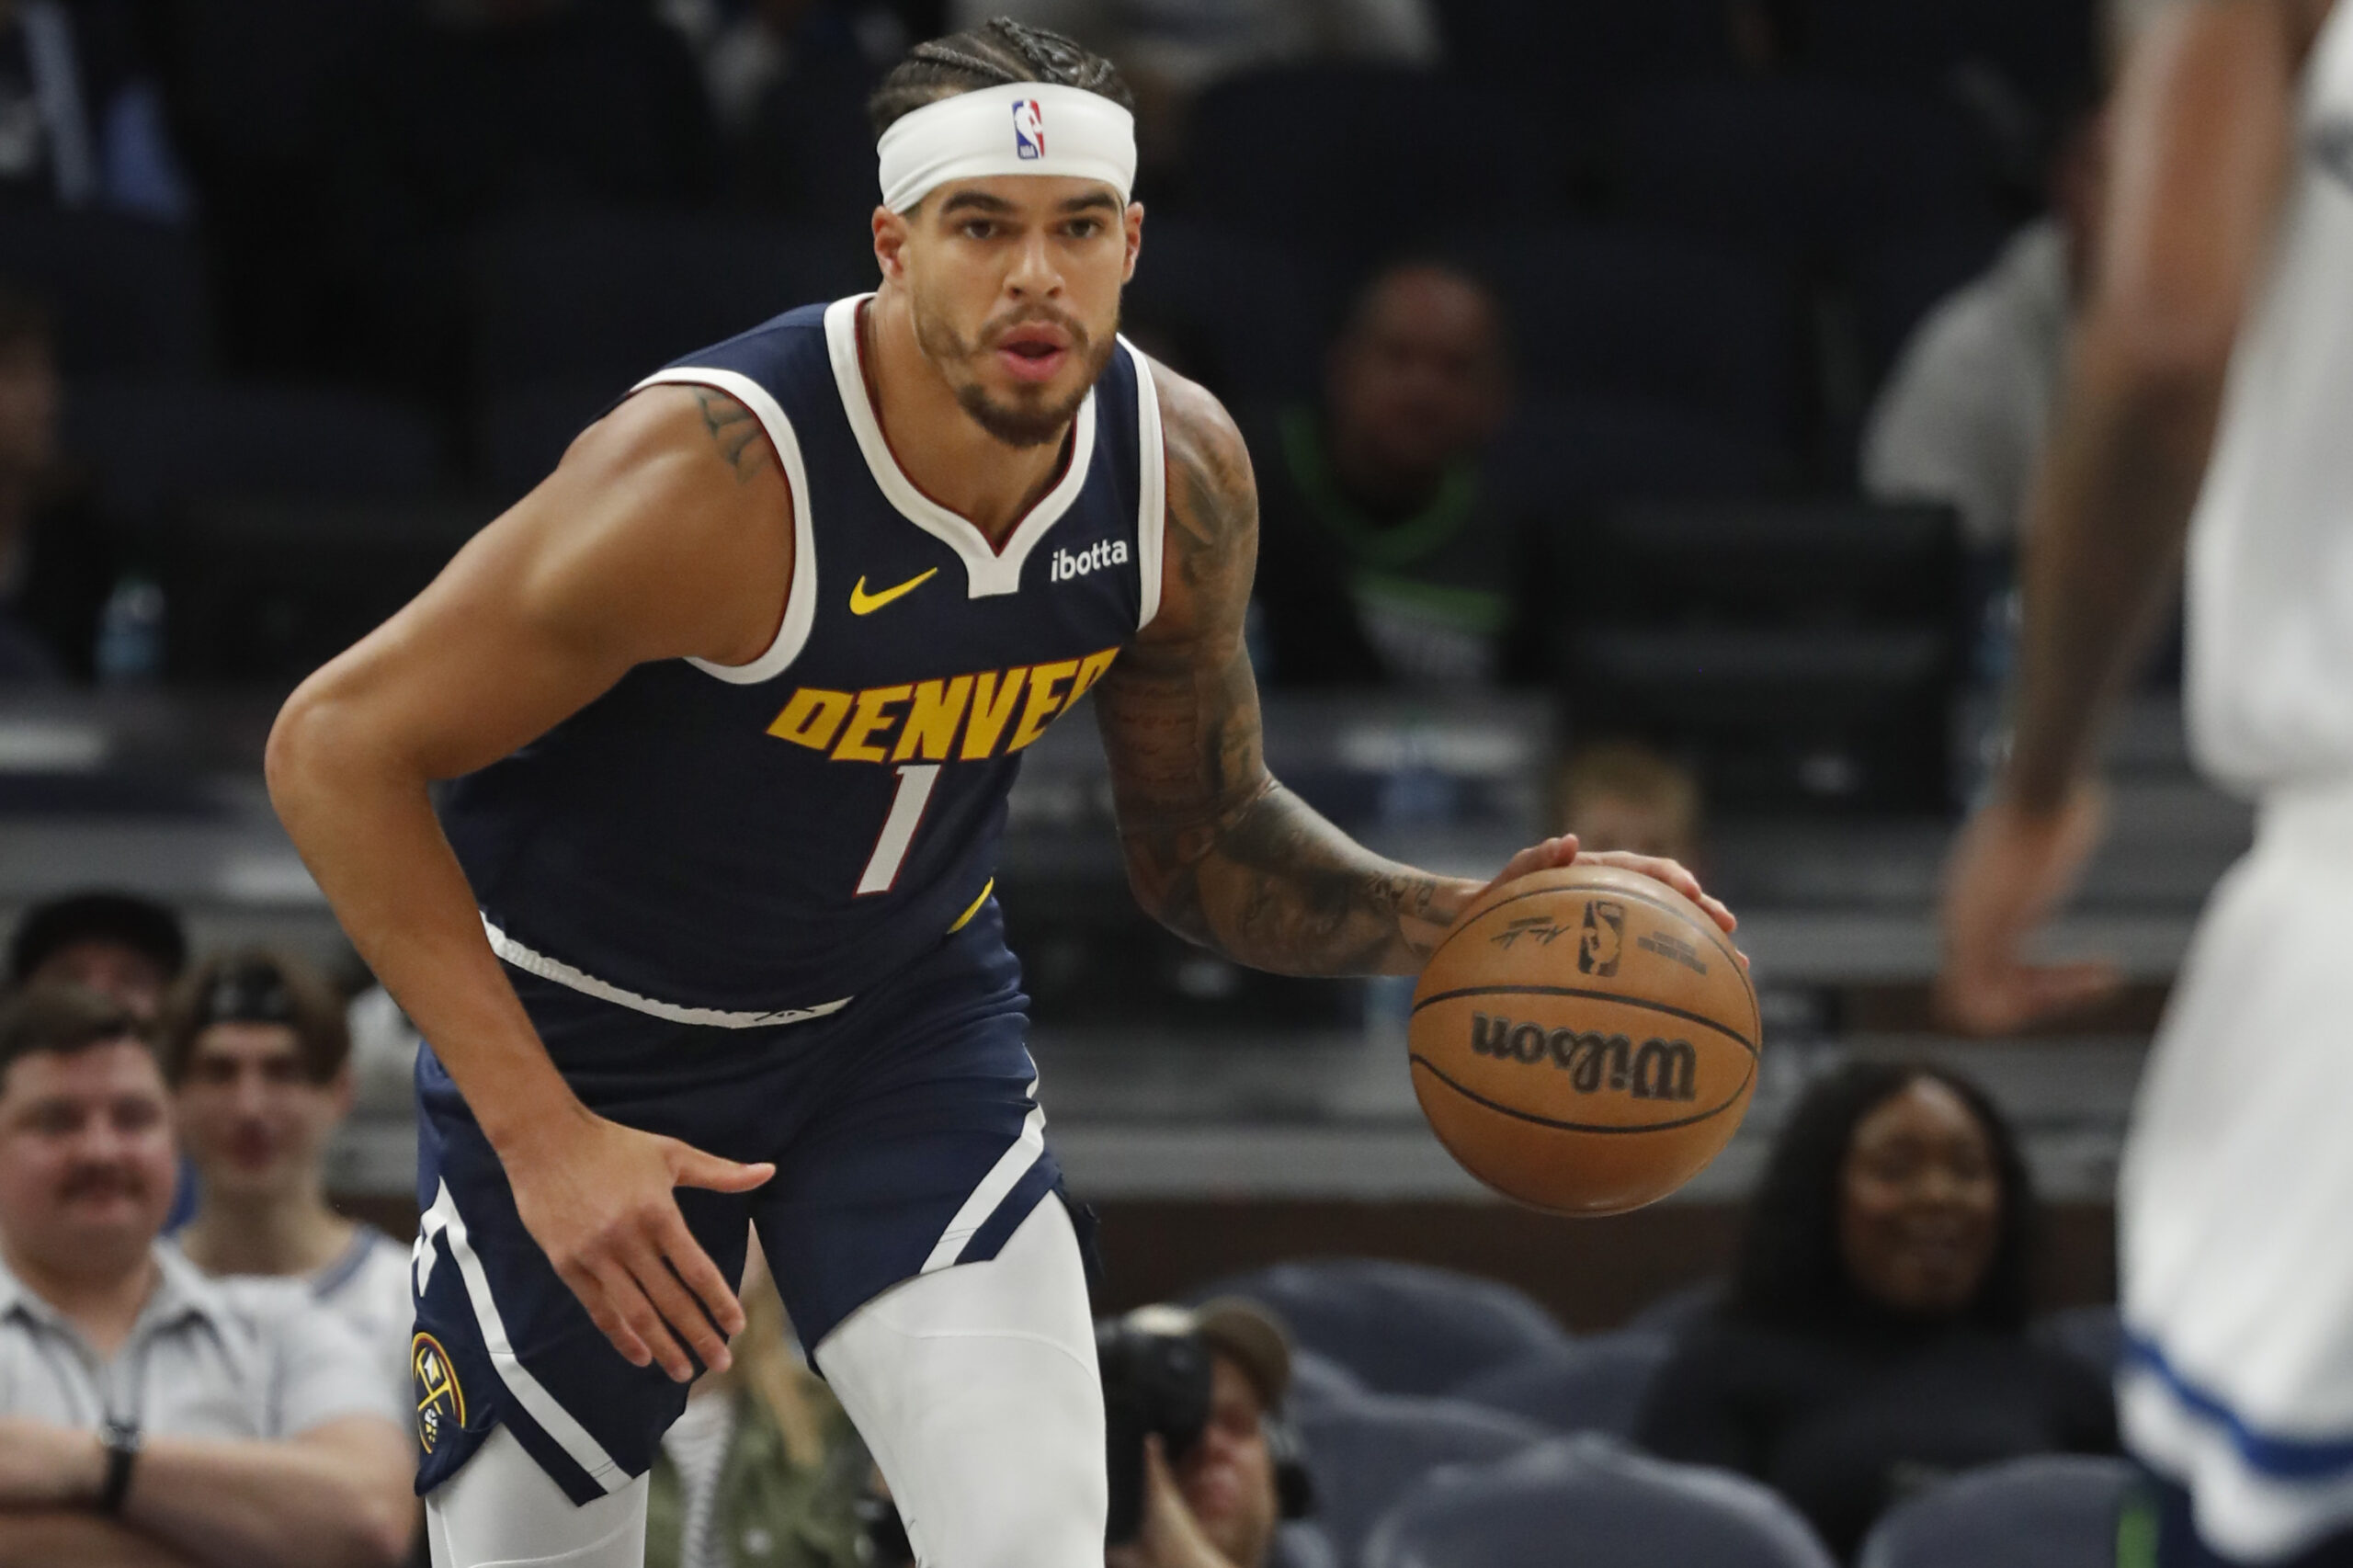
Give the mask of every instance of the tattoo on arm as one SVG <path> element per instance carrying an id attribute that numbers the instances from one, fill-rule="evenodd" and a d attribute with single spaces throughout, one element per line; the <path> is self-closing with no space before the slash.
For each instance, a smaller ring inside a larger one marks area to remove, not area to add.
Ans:
<path id="1" fill-rule="evenodd" d="M 1169 496 L 1164 619 L 1175 630 L 1133 646 L 1104 681 L 1097 697 L 1131 882 L 1142 905 L 1177 933 L 1255 967 L 1295 974 L 1404 972 L 1416 969 L 1463 903 L 1470 885 L 1416 871 L 1367 852 L 1275 780 L 1265 767 L 1257 691 L 1241 632 L 1256 555 L 1256 501 L 1246 449 L 1228 418 L 1207 395 L 1165 373 Z"/>
<path id="2" fill-rule="evenodd" d="M 767 460 L 768 446 L 757 417 L 740 401 L 713 388 L 692 387 L 708 434 L 741 484 L 759 472 Z"/>

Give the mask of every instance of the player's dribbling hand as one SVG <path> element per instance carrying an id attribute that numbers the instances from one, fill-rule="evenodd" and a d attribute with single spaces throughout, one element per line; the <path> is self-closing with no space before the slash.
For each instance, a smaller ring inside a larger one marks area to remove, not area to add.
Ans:
<path id="1" fill-rule="evenodd" d="M 1583 852 L 1575 835 L 1566 835 L 1548 839 L 1518 853 L 1476 897 L 1532 873 L 1578 864 L 1605 866 L 1632 872 L 1659 881 L 1699 906 L 1726 935 L 1735 932 L 1739 921 L 1724 903 L 1706 892 L 1694 874 L 1676 860 L 1625 851 Z M 1739 955 L 1744 969 L 1748 965 L 1745 954 Z"/>
<path id="2" fill-rule="evenodd" d="M 744 1312 L 729 1284 L 687 1227 L 674 1193 L 681 1186 L 738 1194 L 759 1187 L 775 1174 L 772 1165 L 743 1165 L 703 1153 L 677 1140 L 622 1126 L 585 1111 L 557 1119 L 527 1150 L 503 1154 L 521 1220 L 558 1272 L 618 1351 L 635 1367 L 658 1362 L 672 1379 L 683 1384 L 697 1374 L 688 1348 L 705 1368 L 723 1371 L 732 1362 L 726 1340 L 743 1330 Z"/>
<path id="3" fill-rule="evenodd" d="M 2098 1000 L 2115 991 L 2120 980 L 2112 965 L 2094 963 L 2032 964 L 2020 958 L 2020 945 L 2074 886 L 2100 834 L 2104 813 L 2099 790 L 2088 783 L 2078 786 L 2056 812 L 2037 814 L 1999 795 L 1964 824 L 1947 863 L 1941 913 L 1945 963 L 1938 983 L 1938 1005 L 1950 1023 L 1969 1033 L 1991 1034 L 2013 1031 L 2044 1017 Z"/>

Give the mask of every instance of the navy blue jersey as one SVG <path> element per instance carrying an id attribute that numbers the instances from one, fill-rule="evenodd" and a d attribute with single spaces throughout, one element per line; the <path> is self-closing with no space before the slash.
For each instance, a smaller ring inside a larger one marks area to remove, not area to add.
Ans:
<path id="1" fill-rule="evenodd" d="M 751 1026 L 835 1008 L 935 946 L 985 898 L 1019 754 L 1102 676 L 1158 608 L 1164 493 L 1159 413 L 1146 361 L 1122 343 L 1076 417 L 1064 472 L 997 551 L 976 527 L 917 491 L 892 456 L 864 388 L 854 299 L 792 312 L 648 378 L 724 390 L 757 415 L 780 456 L 792 491 L 795 555 L 789 597 L 776 642 L 754 664 L 723 668 L 695 659 L 646 664 L 535 743 L 449 787 L 440 813 L 500 956 L 518 967 L 681 1022 Z"/>

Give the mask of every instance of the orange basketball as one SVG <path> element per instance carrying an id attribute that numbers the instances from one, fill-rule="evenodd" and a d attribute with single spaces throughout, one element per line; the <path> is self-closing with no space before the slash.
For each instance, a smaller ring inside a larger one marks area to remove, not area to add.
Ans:
<path id="1" fill-rule="evenodd" d="M 1521 878 L 1477 900 L 1428 960 L 1415 994 L 1408 1037 L 1414 1082 L 1421 1106 L 1443 1146 L 1472 1174 L 1513 1199 L 1558 1213 L 1597 1215 L 1629 1211 L 1676 1190 L 1728 1143 L 1750 1102 L 1757 1074 L 1761 1023 L 1754 987 L 1719 928 L 1693 903 L 1654 880 L 1611 868 L 1576 865 Z"/>

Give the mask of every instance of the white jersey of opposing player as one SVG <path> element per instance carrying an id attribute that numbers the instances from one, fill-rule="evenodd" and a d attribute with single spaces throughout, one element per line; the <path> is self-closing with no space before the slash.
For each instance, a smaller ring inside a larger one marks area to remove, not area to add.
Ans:
<path id="1" fill-rule="evenodd" d="M 2353 777 L 2353 5 L 2339 3 L 2316 43 L 2303 82 L 2295 167 L 2274 252 L 2235 350 L 2213 457 L 2193 522 L 2188 551 L 2188 718 L 2198 759 L 2214 778 L 2245 790 Z"/>
<path id="2" fill-rule="evenodd" d="M 2293 178 L 2270 265 L 2236 347 L 2217 447 L 2189 547 L 2190 718 L 2194 744 L 2211 775 L 2262 797 L 2255 847 L 2217 886 L 2186 960 L 2140 1089 L 2120 1178 L 2119 1214 L 2126 1349 L 2118 1384 L 2126 1441 L 2146 1462 L 2190 1487 L 2200 1533 L 2234 1561 L 2272 1561 L 2353 1525 L 2353 0 L 2339 0 L 2305 70 Z"/>

